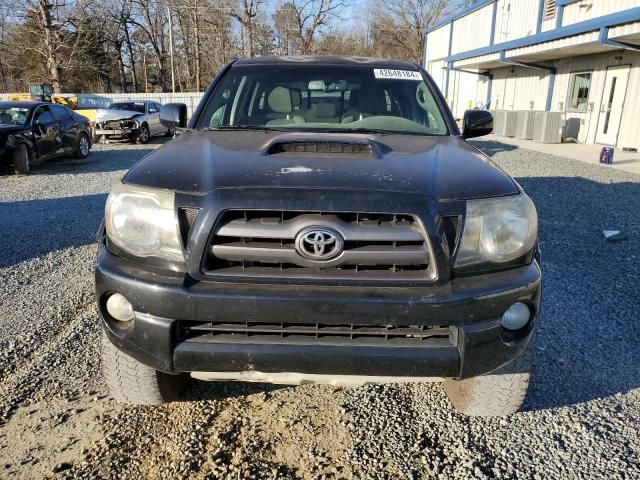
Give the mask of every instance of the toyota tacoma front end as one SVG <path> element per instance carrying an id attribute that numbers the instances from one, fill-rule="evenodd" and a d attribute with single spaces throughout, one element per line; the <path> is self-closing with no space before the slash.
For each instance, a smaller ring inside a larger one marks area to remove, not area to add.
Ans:
<path id="1" fill-rule="evenodd" d="M 296 383 L 364 384 L 369 382 L 442 381 L 455 407 L 468 414 L 501 415 L 516 412 L 525 398 L 531 363 L 529 346 L 539 317 L 541 285 L 536 208 L 518 184 L 464 139 L 491 132 L 491 115 L 481 110 L 467 112 L 462 135 L 434 83 L 419 66 L 406 62 L 331 57 L 265 58 L 234 61 L 213 81 L 186 129 L 184 105 L 172 104 L 162 108 L 163 123 L 183 133 L 136 164 L 113 189 L 107 201 L 96 270 L 97 299 L 104 329 L 103 364 L 114 397 L 134 403 L 158 403 L 175 398 L 187 376 L 203 380 L 236 380 Z"/>

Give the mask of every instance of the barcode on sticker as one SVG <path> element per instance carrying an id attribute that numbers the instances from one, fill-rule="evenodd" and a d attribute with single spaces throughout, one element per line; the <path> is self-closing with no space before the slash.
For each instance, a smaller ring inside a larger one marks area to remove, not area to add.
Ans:
<path id="1" fill-rule="evenodd" d="M 374 69 L 374 74 L 375 78 L 380 79 L 393 79 L 412 80 L 416 80 L 420 81 L 423 80 L 421 73 L 417 71 L 406 70 L 386 69 Z"/>

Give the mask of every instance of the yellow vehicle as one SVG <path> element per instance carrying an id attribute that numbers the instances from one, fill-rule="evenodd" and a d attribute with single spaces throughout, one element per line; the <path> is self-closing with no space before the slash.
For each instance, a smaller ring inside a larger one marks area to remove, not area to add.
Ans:
<path id="1" fill-rule="evenodd" d="M 95 123 L 96 115 L 96 109 L 88 109 L 78 108 L 79 100 L 78 96 L 65 96 L 58 94 L 52 94 L 52 84 L 39 84 L 33 83 L 29 85 L 29 91 L 24 93 L 15 93 L 9 95 L 9 101 L 41 101 L 55 103 L 63 105 L 75 111 L 89 119 L 91 124 Z"/>

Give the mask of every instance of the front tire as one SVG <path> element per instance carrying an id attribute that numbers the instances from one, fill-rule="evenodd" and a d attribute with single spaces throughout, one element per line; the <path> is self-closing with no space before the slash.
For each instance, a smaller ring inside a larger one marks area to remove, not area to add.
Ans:
<path id="1" fill-rule="evenodd" d="M 30 159 L 29 152 L 25 144 L 19 144 L 14 151 L 13 156 L 14 169 L 17 174 L 28 174 L 30 171 Z"/>
<path id="2" fill-rule="evenodd" d="M 171 375 L 156 370 L 143 364 L 116 348 L 103 331 L 102 336 L 102 367 L 104 376 L 111 395 L 117 402 L 141 405 L 157 405 L 177 400 L 186 387 L 189 379 L 184 375 Z"/>
<path id="3" fill-rule="evenodd" d="M 138 136 L 138 142 L 141 144 L 148 144 L 150 140 L 151 136 L 150 133 L 149 128 L 146 124 L 142 124 L 140 128 Z"/>
<path id="4" fill-rule="evenodd" d="M 519 411 L 524 402 L 529 385 L 532 362 L 532 349 L 527 349 L 508 364 L 489 374 L 464 380 L 457 380 L 449 379 L 445 381 L 444 387 L 450 401 L 457 410 L 469 416 L 508 416 Z"/>

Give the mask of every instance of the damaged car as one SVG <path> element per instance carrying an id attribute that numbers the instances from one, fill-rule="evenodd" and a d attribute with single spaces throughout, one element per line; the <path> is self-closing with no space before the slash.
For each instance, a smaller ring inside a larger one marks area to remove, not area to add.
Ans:
<path id="1" fill-rule="evenodd" d="M 61 105 L 51 104 L 40 102 L 0 102 L 0 166 L 5 167 L 12 167 L 15 172 L 21 174 L 29 173 L 32 163 L 60 157 L 71 156 L 78 158 L 86 158 L 89 154 L 91 146 L 90 124 L 88 119 Z"/>
<path id="2" fill-rule="evenodd" d="M 160 103 L 148 100 L 139 101 L 119 101 L 110 104 L 107 109 L 100 109 L 96 111 L 96 118 L 94 134 L 95 141 L 124 140 L 145 144 L 149 142 L 152 136 L 161 135 L 174 136 L 173 130 L 165 128 L 160 122 Z"/>

